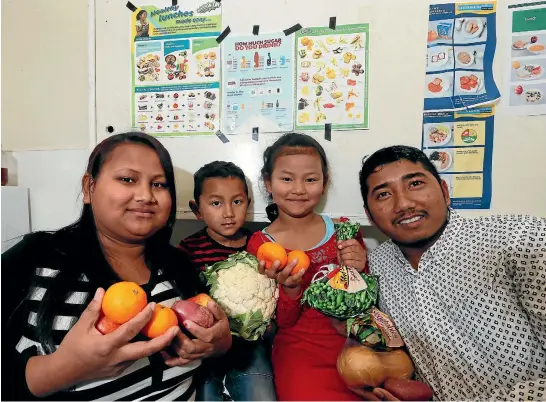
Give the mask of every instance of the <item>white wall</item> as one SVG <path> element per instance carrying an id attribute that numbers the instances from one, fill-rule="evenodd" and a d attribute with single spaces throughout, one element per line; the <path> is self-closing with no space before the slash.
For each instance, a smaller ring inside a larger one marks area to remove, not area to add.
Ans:
<path id="1" fill-rule="evenodd" d="M 81 209 L 81 179 L 85 170 L 88 150 L 60 150 L 56 151 L 36 151 L 14 152 L 12 156 L 17 166 L 18 185 L 29 188 L 31 229 L 34 231 L 56 229 L 72 222 L 77 218 Z"/>
<path id="2" fill-rule="evenodd" d="M 83 54 L 88 52 L 87 2 L 83 0 L 2 0 L 2 137 L 20 135 L 19 127 L 33 127 L 33 136 L 43 136 L 56 130 L 71 133 L 84 132 L 88 137 L 90 126 L 87 97 L 89 67 Z M 519 118 L 513 121 L 501 114 L 495 121 L 499 131 L 496 135 L 494 150 L 493 205 L 497 211 L 531 213 L 546 216 L 545 170 L 540 166 L 542 157 L 532 164 L 529 155 L 540 153 L 546 148 L 546 128 L 537 129 L 545 117 Z M 32 230 L 54 229 L 70 223 L 77 217 L 81 205 L 78 199 L 80 182 L 89 151 L 85 145 L 79 150 L 20 151 L 11 154 L 12 164 L 17 165 L 10 170 L 10 183 L 30 188 L 30 202 Z M 382 25 L 396 9 L 390 2 L 371 2 L 362 0 L 363 10 L 369 6 L 375 24 Z M 371 126 L 384 127 L 387 118 L 381 110 L 389 105 L 378 105 L 371 96 Z M 53 30 L 57 26 L 54 37 L 64 36 L 61 53 L 53 40 L 42 40 L 48 31 L 39 29 L 45 20 Z M 371 80 L 378 89 L 377 80 L 389 78 L 381 75 L 381 60 L 374 60 Z M 32 54 L 31 63 L 18 64 L 20 60 L 27 60 L 29 43 L 39 43 L 40 51 Z M 177 226 L 178 238 L 194 230 L 196 224 L 191 223 L 186 231 L 183 223 Z M 55 96 L 51 94 L 53 80 L 62 80 L 63 84 Z M 420 19 L 427 1 L 417 0 L 411 3 L 419 9 Z M 4 126 L 4 118 L 17 115 L 16 123 Z M 385 39 L 381 33 L 374 40 L 376 48 Z M 497 63 L 497 82 L 501 83 L 502 71 Z M 295 22 L 298 16 L 291 16 L 283 27 Z M 6 68 L 25 73 L 6 75 Z M 13 31 L 6 30 L 6 26 L 13 26 L 19 36 L 14 38 Z M 515 132 L 499 129 L 507 126 L 515 127 Z M 97 0 L 97 4 L 111 3 L 106 0 Z M 285 0 L 282 4 L 292 4 L 293 0 Z M 125 9 L 125 3 L 119 1 L 119 7 Z M 15 27 L 16 20 L 25 28 Z M 386 129 L 381 135 L 387 136 L 390 132 Z M 370 236 L 375 237 L 377 233 L 370 230 Z M 499 49 L 498 55 L 499 61 L 503 51 Z M 44 76 L 45 71 L 56 74 Z M 412 118 L 412 127 L 418 119 Z M 36 75 L 40 76 L 40 80 L 33 80 Z M 129 104 L 129 96 L 123 98 Z M 56 5 L 48 8 L 43 4 Z M 391 2 L 400 4 L 400 0 Z M 38 97 L 42 102 L 35 102 Z M 14 96 L 18 101 L 12 102 Z M 185 204 L 187 199 L 179 202 Z"/>
<path id="3" fill-rule="evenodd" d="M 45 149 L 70 149 L 87 148 L 89 140 L 89 115 L 88 20 L 88 0 L 2 0 L 2 107 L 2 149 L 10 151 Z"/>

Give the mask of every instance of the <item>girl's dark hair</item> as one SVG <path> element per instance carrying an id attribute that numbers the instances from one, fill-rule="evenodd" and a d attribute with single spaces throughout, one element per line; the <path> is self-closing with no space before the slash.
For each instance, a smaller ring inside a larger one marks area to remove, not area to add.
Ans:
<path id="1" fill-rule="evenodd" d="M 264 151 L 263 158 L 263 166 L 261 170 L 261 176 L 264 181 L 270 180 L 276 160 L 281 156 L 292 155 L 306 155 L 313 154 L 318 155 L 321 161 L 322 170 L 325 186 L 328 182 L 329 178 L 329 167 L 325 151 L 321 145 L 312 137 L 304 134 L 294 133 L 287 133 L 282 136 Z M 269 220 L 274 221 L 278 216 L 278 207 L 274 202 L 266 207 L 266 212 Z"/>
<path id="2" fill-rule="evenodd" d="M 59 230 L 53 234 L 58 240 L 55 244 L 61 245 L 57 251 L 66 258 L 63 263 L 62 268 L 48 288 L 41 302 L 37 315 L 39 343 L 43 344 L 47 354 L 55 351 L 52 327 L 55 315 L 61 310 L 66 298 L 84 274 L 95 287 L 107 287 L 119 280 L 107 260 L 97 235 L 92 204 L 84 204 L 80 218 L 74 223 Z M 150 270 L 167 269 L 172 265 L 168 260 L 170 253 L 170 239 L 176 218 L 176 195 L 174 169 L 169 153 L 158 140 L 146 134 L 139 132 L 128 132 L 108 137 L 95 147 L 89 158 L 86 174 L 90 175 L 92 180 L 96 180 L 99 176 L 103 165 L 113 150 L 118 146 L 124 144 L 141 144 L 154 150 L 158 156 L 166 177 L 166 183 L 171 199 L 171 208 L 168 220 L 165 226 L 152 235 L 146 242 L 145 258 Z M 92 291 L 83 305 L 87 305 L 93 297 Z"/>
<path id="3" fill-rule="evenodd" d="M 142 14 L 143 15 L 145 13 L 147 13 L 147 11 L 145 10 L 141 10 L 137 13 L 136 17 L 136 21 L 139 21 Z"/>

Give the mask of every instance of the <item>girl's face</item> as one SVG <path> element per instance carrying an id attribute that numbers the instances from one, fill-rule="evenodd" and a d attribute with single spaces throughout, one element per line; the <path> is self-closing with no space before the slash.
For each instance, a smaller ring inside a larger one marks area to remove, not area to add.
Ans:
<path id="1" fill-rule="evenodd" d="M 97 228 L 101 234 L 126 243 L 139 243 L 149 238 L 156 232 L 165 226 L 169 218 L 172 202 L 167 186 L 166 177 L 158 156 L 154 150 L 144 145 L 138 144 L 120 144 L 110 153 L 102 166 L 98 177 L 94 180 L 87 174 L 83 181 L 84 203 L 91 204 Z"/>
<path id="2" fill-rule="evenodd" d="M 292 217 L 303 217 L 309 215 L 320 201 L 324 192 L 325 184 L 320 157 L 310 149 L 310 151 L 294 155 L 284 155 L 277 158 L 270 179 L 265 182 L 267 190 L 272 196 L 273 200 L 277 205 L 280 212 Z"/>
<path id="3" fill-rule="evenodd" d="M 144 12 L 140 17 L 140 21 L 143 22 L 146 20 L 147 16 L 147 12 Z"/>

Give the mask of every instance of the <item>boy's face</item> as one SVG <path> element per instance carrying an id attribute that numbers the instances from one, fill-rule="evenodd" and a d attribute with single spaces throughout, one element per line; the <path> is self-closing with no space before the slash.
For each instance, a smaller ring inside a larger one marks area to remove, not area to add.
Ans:
<path id="1" fill-rule="evenodd" d="M 202 193 L 199 199 L 199 210 L 196 214 L 197 218 L 204 221 L 209 229 L 222 236 L 228 238 L 234 236 L 243 225 L 245 221 L 249 200 L 246 194 L 244 184 L 239 178 L 233 177 L 227 178 L 211 178 L 204 180 Z"/>

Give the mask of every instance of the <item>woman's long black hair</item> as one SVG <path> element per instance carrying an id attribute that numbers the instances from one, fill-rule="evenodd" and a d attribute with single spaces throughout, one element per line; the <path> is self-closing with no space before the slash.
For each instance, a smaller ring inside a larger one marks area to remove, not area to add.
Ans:
<path id="1" fill-rule="evenodd" d="M 73 291 L 83 274 L 95 287 L 107 287 L 119 280 L 105 257 L 97 232 L 92 205 L 84 204 L 80 218 L 74 223 L 61 229 L 54 233 L 60 246 L 55 252 L 63 256 L 60 271 L 46 291 L 40 304 L 37 317 L 38 327 L 37 337 L 47 353 L 52 353 L 55 349 L 53 336 L 53 320 L 69 294 Z M 175 267 L 174 261 L 170 261 L 173 251 L 169 243 L 176 217 L 176 195 L 174 169 L 169 153 L 158 140 L 146 134 L 138 132 L 128 132 L 109 137 L 101 142 L 90 155 L 86 172 L 95 181 L 99 175 L 103 164 L 114 149 L 121 144 L 142 144 L 154 150 L 157 154 L 165 174 L 168 189 L 171 199 L 171 208 L 167 224 L 150 237 L 146 242 L 145 257 L 148 267 L 153 271 L 160 269 L 168 271 L 170 279 L 179 276 L 175 271 L 188 271 L 180 267 Z M 175 289 L 181 285 L 185 287 L 191 285 L 191 281 L 174 281 Z M 90 292 L 85 302 L 84 307 L 91 301 L 94 292 Z"/>

